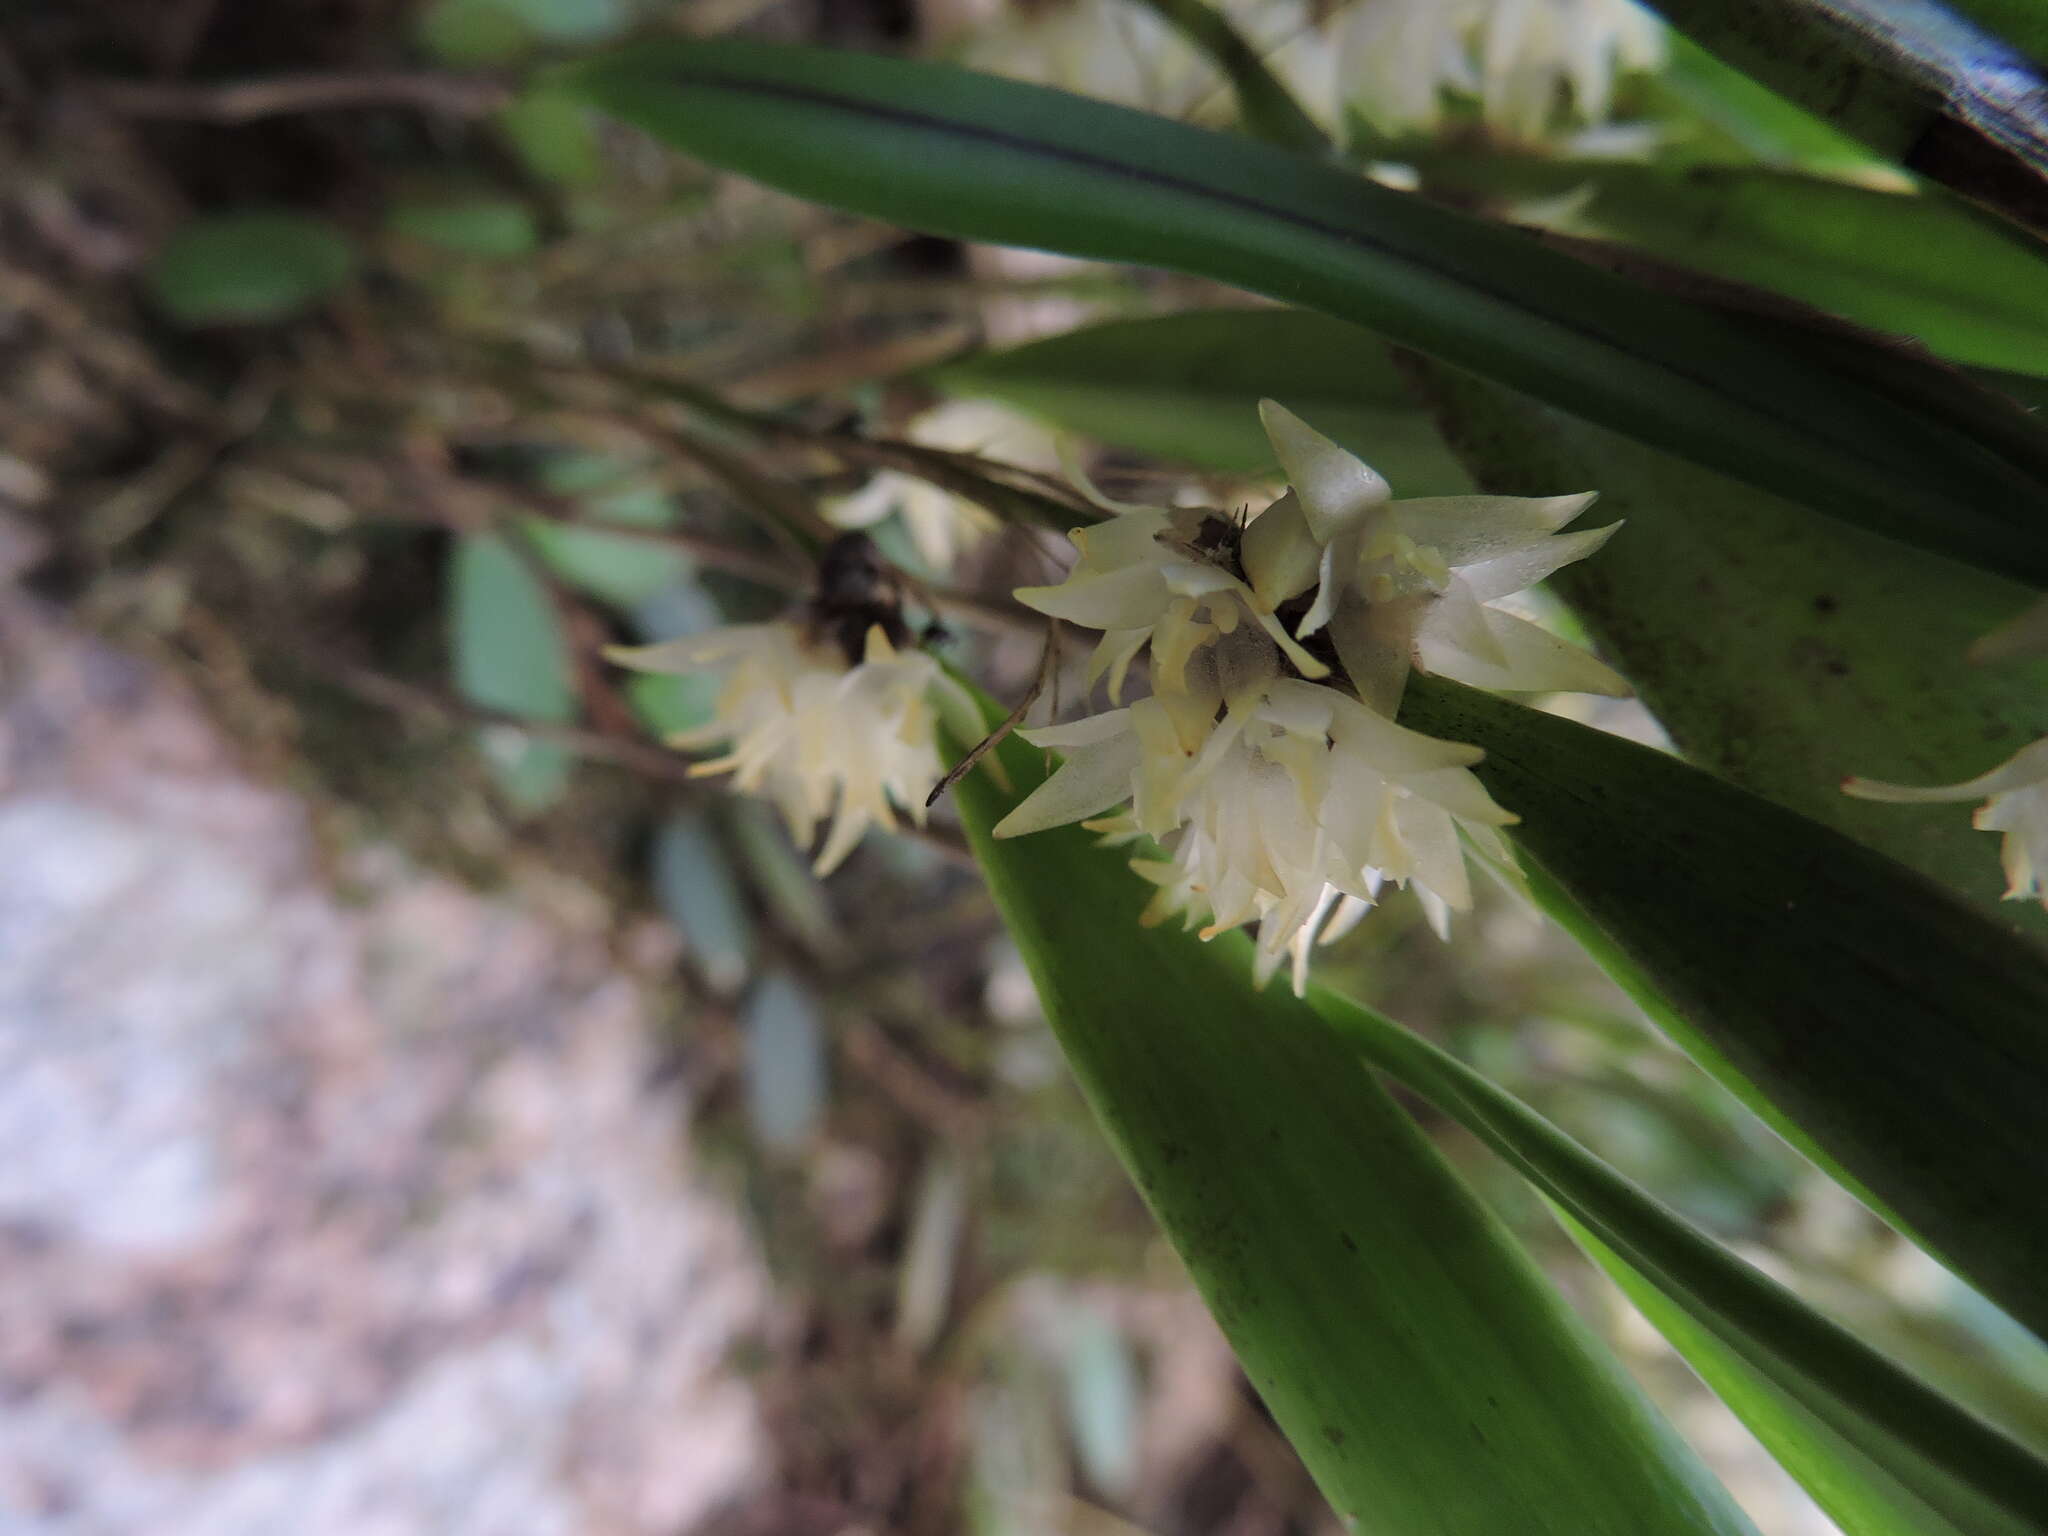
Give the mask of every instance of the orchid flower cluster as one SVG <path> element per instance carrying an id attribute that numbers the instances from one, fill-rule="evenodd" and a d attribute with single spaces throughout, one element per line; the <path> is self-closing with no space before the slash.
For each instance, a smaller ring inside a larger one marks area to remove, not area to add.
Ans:
<path id="1" fill-rule="evenodd" d="M 944 774 L 935 728 L 941 718 L 966 741 L 981 734 L 981 715 L 971 695 L 911 638 L 886 569 L 864 534 L 850 533 L 835 541 L 820 562 L 820 588 L 793 616 L 763 623 L 731 625 L 653 645 L 610 648 L 609 660 L 646 672 L 711 673 L 723 679 L 710 722 L 669 736 L 668 745 L 685 750 L 725 744 L 727 751 L 690 767 L 693 777 L 730 773 L 736 788 L 777 805 L 795 842 L 809 846 L 821 821 L 830 818 L 830 828 L 813 867 L 821 877 L 839 866 L 873 825 L 893 831 L 898 809 L 922 826 L 929 794 Z"/>
<path id="2" fill-rule="evenodd" d="M 1665 53 L 1662 24 L 1632 0 L 1358 0 L 1330 7 L 1299 0 L 1225 0 L 1225 15 L 1308 110 L 1335 127 L 1353 110 L 1383 134 L 1437 128 L 1448 95 L 1472 97 L 1489 127 L 1525 142 L 1537 141 L 1559 124 L 1561 103 L 1570 100 L 1570 121 L 1596 127 L 1608 122 L 1620 76 L 1661 67 Z M 1148 6 L 1128 0 L 1071 0 L 1031 12 L 1009 29 L 980 35 L 965 60 L 975 67 L 1173 116 L 1187 116 L 1227 96 L 1227 84 L 1213 64 Z"/>
<path id="3" fill-rule="evenodd" d="M 1498 829 L 1514 821 L 1469 772 L 1481 750 L 1408 730 L 1392 718 L 1411 667 L 1492 689 L 1626 693 L 1626 685 L 1604 665 L 1495 603 L 1599 548 L 1615 528 L 1560 534 L 1594 498 L 1445 497 L 1398 501 L 1373 469 L 1278 405 L 1265 401 L 1261 416 L 1293 489 L 1246 523 L 1203 510 L 1130 510 L 1071 535 L 1082 557 L 1062 584 L 1019 590 L 1018 599 L 1050 616 L 1103 632 L 1087 668 L 1091 685 L 1106 676 L 1113 709 L 1076 722 L 1023 733 L 1035 744 L 1067 753 L 1066 762 L 994 829 L 1003 838 L 1079 821 L 1115 844 L 1151 838 L 1164 857 L 1141 854 L 1132 866 L 1157 887 L 1146 921 L 1182 914 L 1207 937 L 1255 920 L 1261 984 L 1290 956 L 1296 991 L 1303 987 L 1310 948 L 1351 928 L 1390 882 L 1414 887 L 1439 931 L 1472 901 L 1465 849 L 1503 870 L 1513 863 Z M 1149 657 L 1150 696 L 1122 705 L 1128 671 L 1141 653 Z"/>
<path id="4" fill-rule="evenodd" d="M 1505 872 L 1513 863 L 1499 829 L 1513 821 L 1469 771 L 1482 751 L 1404 728 L 1393 717 L 1411 668 L 1510 691 L 1627 691 L 1612 670 L 1498 603 L 1598 548 L 1615 529 L 1560 533 L 1594 498 L 1461 496 L 1397 501 L 1376 471 L 1284 409 L 1266 401 L 1261 415 L 1292 489 L 1248 521 L 1198 509 L 1129 509 L 1071 536 L 1082 558 L 1064 582 L 1016 594 L 1043 613 L 1103 632 L 1088 666 L 1090 685 L 1107 678 L 1111 710 L 1024 734 L 1067 760 L 994 829 L 1007 838 L 1080 820 L 1113 845 L 1152 841 L 1132 865 L 1157 887 L 1146 921 L 1182 915 L 1206 937 L 1255 920 L 1260 982 L 1291 955 L 1296 989 L 1303 987 L 1309 949 L 1356 924 L 1389 882 L 1414 888 L 1440 931 L 1473 901 L 1466 849 Z M 981 734 L 973 698 L 909 637 L 894 581 L 863 533 L 846 533 L 825 554 L 817 592 L 792 616 L 608 653 L 627 667 L 722 677 L 712 720 L 669 739 L 682 749 L 727 745 L 691 772 L 732 775 L 736 788 L 774 801 L 799 842 L 831 819 L 815 868 L 831 872 L 872 826 L 894 828 L 899 811 L 921 823 L 928 794 L 943 776 L 936 729 L 941 720 L 963 741 Z M 1150 692 L 1126 705 L 1122 695 L 1141 656 Z"/>

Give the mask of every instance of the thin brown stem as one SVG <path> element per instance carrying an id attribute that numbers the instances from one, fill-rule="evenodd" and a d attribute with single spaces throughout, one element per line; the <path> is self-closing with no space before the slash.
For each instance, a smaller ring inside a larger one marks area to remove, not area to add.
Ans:
<path id="1" fill-rule="evenodd" d="M 688 760 L 646 741 L 576 726 L 539 721 L 478 706 L 449 693 L 348 662 L 314 659 L 310 664 L 316 674 L 366 702 L 399 714 L 440 723 L 512 727 L 537 739 L 559 745 L 587 760 L 603 762 L 662 780 L 680 783 L 692 782 Z"/>
<path id="2" fill-rule="evenodd" d="M 237 124 L 280 115 L 345 108 L 411 107 L 447 116 L 470 118 L 485 116 L 512 101 L 514 91 L 509 81 L 486 75 L 462 75 L 430 71 L 387 71 L 356 74 L 301 74 L 207 85 L 100 79 L 86 86 L 97 100 L 119 115 L 142 119 L 210 121 Z"/>

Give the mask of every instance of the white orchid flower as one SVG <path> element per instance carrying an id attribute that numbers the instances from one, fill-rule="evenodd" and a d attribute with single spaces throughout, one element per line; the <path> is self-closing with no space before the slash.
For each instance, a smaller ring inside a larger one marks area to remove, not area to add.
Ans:
<path id="1" fill-rule="evenodd" d="M 1625 696 L 1628 684 L 1593 656 L 1494 603 L 1597 551 L 1621 525 L 1560 534 L 1594 499 L 1593 493 L 1550 497 L 1454 496 L 1395 500 L 1385 482 L 1362 461 L 1273 401 L 1261 404 L 1262 419 L 1295 491 L 1253 520 L 1244 537 L 1244 563 L 1261 606 L 1289 617 L 1314 592 L 1293 623 L 1303 641 L 1323 629 L 1361 699 L 1388 714 L 1397 706 L 1410 667 L 1482 688 L 1514 692 L 1586 692 Z"/>
<path id="2" fill-rule="evenodd" d="M 1395 724 L 1336 689 L 1284 675 L 1279 646 L 1249 626 L 1227 631 L 1187 659 L 1179 683 L 1134 704 L 1076 722 L 1023 733 L 1034 744 L 1063 751 L 1067 760 L 994 829 L 1007 838 L 1081 820 L 1115 844 L 1151 836 L 1168 856 L 1133 860 L 1133 867 L 1159 887 L 1144 917 L 1152 923 L 1179 912 L 1206 937 L 1257 920 L 1257 978 L 1262 986 L 1284 957 L 1292 956 L 1295 991 L 1304 988 L 1309 947 L 1348 928 L 1373 904 L 1386 881 L 1415 886 L 1440 932 L 1450 912 L 1469 910 L 1472 896 L 1460 834 L 1503 865 L 1512 860 L 1496 829 L 1515 819 L 1491 800 L 1468 768 L 1483 755 L 1477 747 L 1435 739 Z"/>
<path id="3" fill-rule="evenodd" d="M 1445 92 L 1477 97 L 1488 124 L 1521 140 L 1537 140 L 1554 125 L 1559 104 L 1568 92 L 1576 119 L 1589 124 L 1603 124 L 1611 113 L 1615 82 L 1623 73 L 1658 69 L 1665 57 L 1662 23 L 1630 0 L 1361 0 L 1341 12 L 1335 24 L 1340 80 L 1351 105 L 1383 133 L 1437 127 Z"/>
<path id="4" fill-rule="evenodd" d="M 926 797 L 944 774 L 934 729 L 942 715 L 966 741 L 981 735 L 981 714 L 967 691 L 923 651 L 894 647 L 879 623 L 866 630 L 863 658 L 851 666 L 831 641 L 814 640 L 792 621 L 728 626 L 651 646 L 610 648 L 608 659 L 639 670 L 672 673 L 719 672 L 724 679 L 710 723 L 670 736 L 668 744 L 685 750 L 728 743 L 725 754 L 691 765 L 692 776 L 732 773 L 735 789 L 767 799 L 780 810 L 795 841 L 807 846 L 827 815 L 832 823 L 814 867 L 827 875 L 847 857 L 872 825 L 894 830 L 898 808 L 923 825 Z"/>

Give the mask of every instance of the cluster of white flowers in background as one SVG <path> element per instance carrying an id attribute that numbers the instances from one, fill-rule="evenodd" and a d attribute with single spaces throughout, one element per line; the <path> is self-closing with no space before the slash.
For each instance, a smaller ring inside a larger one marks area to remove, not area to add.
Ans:
<path id="1" fill-rule="evenodd" d="M 798 844 L 809 846 L 822 819 L 831 817 L 831 827 L 814 865 L 818 875 L 828 874 L 847 857 L 872 825 L 895 829 L 897 808 L 922 826 L 927 795 L 944 775 L 934 727 L 943 714 L 968 741 L 981 733 L 980 713 L 971 696 L 925 651 L 893 644 L 879 622 L 866 628 L 859 657 L 851 657 L 816 623 L 782 620 L 731 626 L 649 646 L 611 649 L 610 660 L 644 671 L 722 675 L 713 718 L 698 729 L 671 734 L 669 745 L 685 750 L 725 744 L 725 754 L 692 765 L 692 775 L 732 774 L 735 787 L 776 804 Z"/>
<path id="2" fill-rule="evenodd" d="M 1607 121 L 1620 75 L 1662 67 L 1665 51 L 1662 23 L 1631 0 L 1357 0 L 1333 8 L 1292 0 L 1221 0 L 1220 8 L 1309 111 L 1336 127 L 1354 110 L 1377 130 L 1388 133 L 1437 127 L 1449 94 L 1476 99 L 1487 124 L 1518 139 L 1533 142 L 1567 119 L 1589 126 Z M 1026 13 L 1018 23 L 981 30 L 965 61 L 975 67 L 1173 116 L 1186 117 L 1229 105 L 1228 84 L 1212 64 L 1140 0 L 1072 0 Z"/>
<path id="3" fill-rule="evenodd" d="M 2029 744 L 1986 774 L 1956 784 L 1930 787 L 1907 786 L 1858 777 L 1847 778 L 1841 789 L 1857 798 L 1894 803 L 1962 802 L 1987 797 L 1972 817 L 1975 828 L 2002 833 L 2001 858 L 2007 881 L 2006 899 L 2038 899 L 2048 908 L 2048 737 Z M 2008 624 L 1985 636 L 1970 649 L 1971 661 L 1996 662 L 2048 655 L 2048 599 L 2042 599 Z"/>
<path id="4" fill-rule="evenodd" d="M 1627 691 L 1604 665 L 1491 603 L 1596 550 L 1614 529 L 1558 534 L 1593 498 L 1450 497 L 1400 502 L 1368 465 L 1270 401 L 1261 414 L 1293 489 L 1247 524 L 1200 510 L 1133 510 L 1071 535 L 1082 556 L 1065 582 L 1016 594 L 1041 612 L 1104 632 L 1088 665 L 1091 683 L 1107 674 L 1113 710 L 1024 735 L 1067 754 L 1065 763 L 995 828 L 1006 837 L 1080 821 L 1117 843 L 1150 836 L 1166 854 L 1133 865 L 1159 887 L 1147 919 L 1182 913 L 1208 936 L 1256 919 L 1261 982 L 1290 955 L 1299 991 L 1311 945 L 1351 926 L 1390 881 L 1415 887 L 1439 928 L 1472 902 L 1465 849 L 1506 868 L 1510 855 L 1497 830 L 1515 818 L 1493 802 L 1470 771 L 1480 749 L 1412 732 L 1391 719 L 1411 667 L 1498 689 Z M 1121 707 L 1127 671 L 1140 652 L 1149 654 L 1151 696 Z M 1331 680 L 1340 668 L 1357 695 Z"/>
<path id="5" fill-rule="evenodd" d="M 1662 23 L 1630 0 L 1359 0 L 1337 14 L 1337 72 L 1345 101 L 1382 132 L 1437 126 L 1447 92 L 1478 98 L 1487 123 L 1521 140 L 1538 140 L 1552 125 L 1567 94 L 1574 118 L 1585 124 L 1605 123 L 1611 111 L 1616 80 L 1624 73 L 1657 70 L 1665 60 Z"/>

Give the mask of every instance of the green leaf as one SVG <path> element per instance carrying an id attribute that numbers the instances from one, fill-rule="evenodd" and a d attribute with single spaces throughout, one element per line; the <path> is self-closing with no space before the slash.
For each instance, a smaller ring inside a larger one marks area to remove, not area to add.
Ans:
<path id="1" fill-rule="evenodd" d="M 1906 783 L 1950 784 L 1977 776 L 2048 731 L 2048 662 L 1973 667 L 1963 657 L 1972 642 L 2029 605 L 2033 592 L 1969 567 L 1927 556 L 1773 499 L 1468 377 L 1433 369 L 1430 387 L 1448 436 L 1484 485 L 1500 490 L 1599 488 L 1589 521 L 1625 523 L 1599 557 L 1563 571 L 1552 582 L 1690 760 L 1967 893 L 2000 924 L 2048 935 L 2048 915 L 2036 904 L 2003 902 L 1997 838 L 1973 828 L 1966 805 L 1892 806 L 1851 799 L 1838 788 L 1850 774 Z"/>
<path id="2" fill-rule="evenodd" d="M 1402 720 L 1435 736 L 1480 744 L 1488 755 L 1474 770 L 1497 800 L 1523 818 L 1513 833 L 1526 861 L 1570 896 L 1582 920 L 1652 982 L 1672 1011 L 1946 1261 L 2036 1332 L 2048 1331 L 2048 1225 L 2039 1220 L 2041 1190 L 2048 1187 L 2048 1141 L 2036 1133 L 2041 1086 L 2048 1078 L 2048 953 L 1991 922 L 1961 898 L 1853 841 L 1661 753 L 1437 679 L 1415 678 L 1403 706 Z"/>
<path id="3" fill-rule="evenodd" d="M 1401 1026 L 1326 991 L 1313 995 L 1318 1013 L 1371 1062 L 1463 1124 L 1567 1213 L 1568 1222 L 1656 1325 L 1696 1366 L 1851 1536 L 1976 1533 L 2016 1536 L 2039 1529 L 2023 1517 L 2048 1506 L 2048 1465 L 1732 1255 L 1491 1082 Z"/>
<path id="4" fill-rule="evenodd" d="M 392 210 L 387 223 L 396 234 L 455 254 L 492 259 L 507 259 L 528 255 L 539 243 L 538 228 L 531 209 L 516 198 L 460 194 L 407 203 Z"/>
<path id="5" fill-rule="evenodd" d="M 1336 440 L 1367 458 L 1407 496 L 1469 492 L 1471 483 L 1411 396 L 1379 338 L 1355 326 L 1288 309 L 1232 309 L 1188 312 L 1095 325 L 939 368 L 927 376 L 938 388 L 957 395 L 999 399 L 1071 432 L 1164 459 L 1228 472 L 1261 473 L 1277 468 L 1271 444 L 1258 424 L 1257 405 L 1262 398 L 1282 397 Z"/>
<path id="6" fill-rule="evenodd" d="M 1635 1272 L 1624 1261 L 1581 1229 L 1580 1242 L 1636 1306 L 1847 1536 L 1971 1536 L 2001 1532 L 2024 1536 L 2040 1531 L 2037 1522 L 1973 1500 L 1967 1487 L 1920 1472 L 1927 1498 L 1889 1470 L 1886 1455 L 1867 1452 L 1792 1391 L 1781 1386 Z"/>
<path id="7" fill-rule="evenodd" d="M 564 722 L 574 717 L 575 705 L 567 643 L 549 597 L 524 560 L 497 534 L 470 534 L 456 540 L 450 566 L 450 603 L 455 681 L 463 695 L 480 706 L 539 721 Z"/>
<path id="8" fill-rule="evenodd" d="M 542 518 L 523 519 L 521 528 L 538 555 L 567 582 L 616 607 L 631 610 L 691 574 L 694 562 L 681 550 L 624 534 L 612 534 Z"/>
<path id="9" fill-rule="evenodd" d="M 1702 49 L 1679 32 L 1667 35 L 1667 67 L 1638 86 L 1651 98 L 1652 115 L 1676 116 L 1668 108 L 1657 111 L 1667 98 L 1704 121 L 1753 158 L 1771 165 L 1825 172 L 1853 172 L 1885 163 L 1868 148 Z M 1664 155 L 1684 157 L 1697 147 L 1682 137 L 1676 145 L 1666 145 Z"/>
<path id="10" fill-rule="evenodd" d="M 1895 162 L 2037 230 L 2048 226 L 2048 81 L 2029 58 L 1940 0 L 1782 0 L 1645 0 L 1697 44 Z"/>
<path id="11" fill-rule="evenodd" d="M 569 186 L 587 186 L 603 178 L 603 161 L 593 116 L 586 107 L 557 91 L 544 87 L 529 88 L 500 112 L 497 119 L 525 166 L 541 179 Z"/>
<path id="12" fill-rule="evenodd" d="M 1876 330 L 1913 336 L 1942 356 L 1964 364 L 2034 373 L 2048 372 L 2048 259 L 2039 242 L 1937 190 L 1920 195 L 1877 190 L 1832 179 L 1753 167 L 1701 166 L 1680 172 L 1645 166 L 1485 155 L 1455 150 L 1417 156 L 1427 186 L 1499 198 L 1575 195 L 1565 232 L 1620 241 L 1695 270 L 1775 291 Z"/>
<path id="13" fill-rule="evenodd" d="M 355 268 L 356 254 L 350 239 L 324 219 L 283 211 L 251 211 L 199 217 L 182 226 L 161 249 L 149 271 L 149 284 L 158 302 L 179 323 L 195 325 L 276 320 L 296 314 L 344 286 Z"/>
<path id="14" fill-rule="evenodd" d="M 484 708 L 539 722 L 566 722 L 574 718 L 576 707 L 567 643 L 548 595 L 525 562 L 496 534 L 469 534 L 456 539 L 448 567 L 452 659 L 456 688 L 465 698 Z M 557 743 L 541 741 L 509 725 L 492 725 L 479 732 L 480 746 L 508 800 L 521 812 L 537 812 L 556 802 L 566 787 L 573 764 L 572 756 Z"/>
<path id="15" fill-rule="evenodd" d="M 428 52 L 449 63 L 464 65 L 487 65 L 507 62 L 524 53 L 532 42 L 532 31 L 513 0 L 433 0 L 420 11 L 415 25 L 420 45 Z"/>
<path id="16" fill-rule="evenodd" d="M 758 1141 L 771 1152 L 787 1154 L 799 1151 L 809 1142 L 823 1118 L 829 1094 L 829 1073 L 824 1026 L 817 998 L 801 980 L 785 970 L 774 970 L 762 977 L 745 1002 L 739 1020 L 743 1039 L 746 1098 L 750 1125 Z"/>
<path id="17" fill-rule="evenodd" d="M 2048 441 L 2031 422 L 2004 422 L 1979 432 L 1970 411 L 1929 412 L 1925 401 L 1942 393 L 1907 361 L 1852 342 L 1729 317 L 1574 260 L 1516 231 L 1480 222 L 1301 155 L 1041 89 L 933 65 L 798 48 L 724 41 L 646 45 L 575 68 L 564 85 L 608 112 L 712 161 L 805 196 L 929 231 L 1187 271 L 1318 309 L 1765 488 L 1882 531 L 2022 578 L 2048 582 L 2048 535 L 2038 511 L 2048 480 Z"/>
<path id="18" fill-rule="evenodd" d="M 1394 1536 L 1630 1536 L 1751 1529 L 1377 1083 L 1356 1052 L 1290 994 L 1251 990 L 1248 945 L 1236 934 L 1205 945 L 1186 932 L 1137 924 L 1150 889 L 1078 827 L 997 843 L 988 830 L 1013 801 L 978 770 L 955 790 L 970 837 L 1067 1057 L 1091 1105 L 1275 1416 L 1349 1530 Z M 1020 793 L 1043 779 L 1042 757 L 1013 739 L 998 750 Z"/>
<path id="19" fill-rule="evenodd" d="M 651 879 L 663 912 L 682 935 L 701 978 L 711 991 L 722 998 L 732 998 L 743 988 L 752 971 L 756 940 L 753 917 L 707 811 L 695 807 L 674 811 L 658 828 L 652 850 Z"/>

